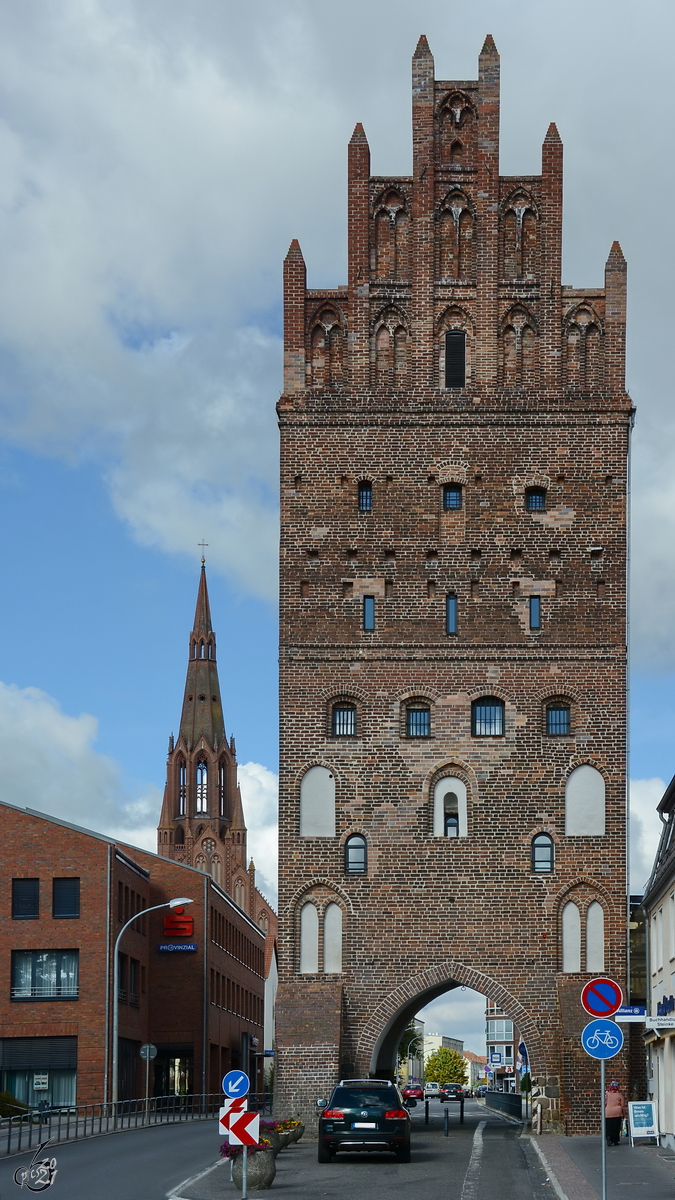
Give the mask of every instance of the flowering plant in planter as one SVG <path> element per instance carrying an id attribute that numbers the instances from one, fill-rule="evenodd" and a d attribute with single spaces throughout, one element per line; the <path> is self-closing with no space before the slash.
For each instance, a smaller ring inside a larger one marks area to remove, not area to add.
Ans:
<path id="1" fill-rule="evenodd" d="M 250 1154 L 262 1151 L 267 1151 L 271 1149 L 271 1144 L 268 1139 L 261 1137 L 258 1143 L 246 1147 L 241 1145 L 231 1144 L 228 1140 L 221 1145 L 220 1151 L 220 1155 L 227 1160 L 235 1159 L 241 1156 L 243 1150 L 246 1148 Z"/>

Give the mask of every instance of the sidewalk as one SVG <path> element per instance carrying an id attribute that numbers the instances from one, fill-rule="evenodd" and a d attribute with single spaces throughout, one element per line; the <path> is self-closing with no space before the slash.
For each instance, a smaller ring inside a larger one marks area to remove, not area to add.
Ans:
<path id="1" fill-rule="evenodd" d="M 607 1200 L 642 1200 L 672 1200 L 675 1193 L 675 1153 L 662 1147 L 652 1146 L 631 1147 L 629 1140 L 624 1138 L 619 1147 L 607 1149 Z M 544 1165 L 558 1200 L 599 1200 L 601 1192 L 601 1145 L 599 1137 L 574 1137 L 564 1138 L 545 1134 L 538 1137 L 534 1135 L 529 1136 Z"/>

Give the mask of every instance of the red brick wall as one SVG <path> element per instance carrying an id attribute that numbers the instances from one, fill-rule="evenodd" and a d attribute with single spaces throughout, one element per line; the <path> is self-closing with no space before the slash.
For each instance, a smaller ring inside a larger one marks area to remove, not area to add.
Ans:
<path id="1" fill-rule="evenodd" d="M 315 1117 L 305 1078 L 324 1095 L 345 1063 L 360 1073 L 384 1069 L 396 1021 L 450 987 L 465 983 L 499 1002 L 525 1036 L 546 1119 L 574 1133 L 594 1129 L 595 1067 L 563 1029 L 560 916 L 566 898 L 604 906 L 608 973 L 625 982 L 625 567 L 627 455 L 631 405 L 624 385 L 625 263 L 616 245 L 607 263 L 607 293 L 561 287 L 562 146 L 553 125 L 544 139 L 541 177 L 499 177 L 499 59 L 490 38 L 483 47 L 477 82 L 439 83 L 424 38 L 413 59 L 413 176 L 369 179 L 369 147 L 358 125 L 349 150 L 349 290 L 305 292 L 303 344 L 300 316 L 305 263 L 295 242 L 286 261 L 286 376 L 278 408 L 281 433 L 281 582 L 280 985 L 278 1000 L 278 1106 Z M 327 890 L 343 909 L 342 1021 L 307 1027 L 321 990 L 337 981 L 298 975 L 298 912 L 304 898 Z M 583 762 L 603 772 L 607 791 L 607 834 L 602 837 L 565 837 L 564 800 L 566 775 Z M 315 763 L 329 767 L 336 779 L 337 837 L 299 838 L 299 779 Z M 455 840 L 432 837 L 433 784 L 447 772 L 467 782 L 469 837 Z M 467 331 L 468 386 L 446 391 L 439 368 L 445 329 Z M 506 704 L 506 733 L 499 739 L 471 737 L 471 700 L 495 694 Z M 358 708 L 358 737 L 331 738 L 327 713 L 337 696 L 351 696 Z M 422 741 L 403 737 L 405 700 L 422 696 L 431 708 L 432 736 Z M 368 876 L 344 875 L 343 841 L 353 829 L 367 835 Z M 545 733 L 545 702 L 565 695 L 572 707 L 572 735 L 553 739 Z M 552 875 L 531 874 L 530 839 L 544 829 L 555 838 L 556 868 Z M 445 595 L 459 597 L 459 636 L 445 635 Z M 443 483 L 463 485 L 462 511 L 442 511 Z M 546 513 L 525 512 L 525 488 L 546 488 Z M 362 595 L 376 596 L 376 631 L 362 631 Z M 542 596 L 542 629 L 532 634 L 527 621 L 529 595 Z M 360 479 L 372 481 L 373 511 L 357 511 Z"/>

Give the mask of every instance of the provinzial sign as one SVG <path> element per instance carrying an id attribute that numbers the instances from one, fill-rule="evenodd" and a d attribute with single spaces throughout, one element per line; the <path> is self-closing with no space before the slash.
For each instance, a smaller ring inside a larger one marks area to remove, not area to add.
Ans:
<path id="1" fill-rule="evenodd" d="M 159 944 L 157 949 L 161 952 L 196 952 L 198 948 L 196 943 L 170 943 L 168 944 Z"/>
<path id="2" fill-rule="evenodd" d="M 654 1101 L 647 1101 L 635 1102 L 631 1101 L 628 1103 L 631 1144 L 638 1138 L 659 1138 L 657 1106 Z"/>
<path id="3" fill-rule="evenodd" d="M 623 1002 L 623 994 L 619 985 L 614 981 L 605 977 L 596 977 L 588 982 L 583 988 L 581 994 L 581 1003 L 586 1012 L 593 1017 L 610 1017 L 619 1009 Z"/>

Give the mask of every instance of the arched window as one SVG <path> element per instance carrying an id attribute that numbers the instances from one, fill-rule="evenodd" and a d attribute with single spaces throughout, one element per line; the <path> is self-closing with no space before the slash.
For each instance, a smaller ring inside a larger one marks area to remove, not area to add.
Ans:
<path id="1" fill-rule="evenodd" d="M 326 334 L 324 326 L 318 323 L 312 332 L 311 343 L 311 379 L 313 387 L 324 387 L 326 382 Z"/>
<path id="2" fill-rule="evenodd" d="M 525 492 L 525 509 L 530 512 L 545 511 L 546 507 L 546 489 L 542 487 L 528 487 Z"/>
<path id="3" fill-rule="evenodd" d="M 430 736 L 431 732 L 431 725 L 430 721 L 431 715 L 429 705 L 423 705 L 413 704 L 406 708 L 406 736 L 410 738 L 425 738 Z"/>
<path id="4" fill-rule="evenodd" d="M 359 834 L 353 834 L 345 841 L 345 874 L 363 874 L 367 873 L 367 845 L 365 837 Z"/>
<path id="5" fill-rule="evenodd" d="M 300 973 L 318 973 L 318 911 L 314 904 L 308 902 L 303 905 L 300 914 Z"/>
<path id="6" fill-rule="evenodd" d="M 445 333 L 445 388 L 464 388 L 466 381 L 466 335 L 463 330 L 451 329 Z"/>
<path id="7" fill-rule="evenodd" d="M 225 810 L 226 806 L 226 765 L 223 759 L 218 764 L 218 786 L 219 808 L 219 815 L 223 818 L 226 814 Z"/>
<path id="8" fill-rule="evenodd" d="M 179 759 L 178 768 L 178 815 L 183 817 L 186 813 L 187 781 L 187 770 L 185 762 Z"/>
<path id="9" fill-rule="evenodd" d="M 195 860 L 195 865 L 196 869 L 201 871 L 206 872 L 207 868 L 206 859 L 203 854 L 199 854 Z"/>
<path id="10" fill-rule="evenodd" d="M 211 874 L 214 881 L 217 885 L 221 886 L 221 863 L 218 855 L 212 855 L 211 862 Z"/>
<path id="11" fill-rule="evenodd" d="M 443 485 L 443 509 L 447 511 L 450 510 L 458 510 L 462 508 L 462 488 L 461 484 L 450 483 Z"/>
<path id="12" fill-rule="evenodd" d="M 234 892 L 234 896 L 235 902 L 240 908 L 245 909 L 245 904 L 246 888 L 243 880 L 239 878 L 235 881 Z"/>
<path id="13" fill-rule="evenodd" d="M 581 969 L 581 922 L 579 909 L 575 903 L 571 901 L 564 905 L 562 916 L 562 970 L 566 973 L 578 973 Z"/>
<path id="14" fill-rule="evenodd" d="M 300 836 L 306 837 L 315 836 L 335 837 L 335 782 L 333 774 L 323 767 L 315 766 L 307 771 L 302 779 L 300 787 Z"/>
<path id="15" fill-rule="evenodd" d="M 201 761 L 197 764 L 196 773 L 196 813 L 204 813 L 208 811 L 208 770 L 206 762 Z"/>
<path id="16" fill-rule="evenodd" d="M 372 486 L 372 482 L 367 480 L 361 480 L 358 485 L 358 508 L 360 512 L 371 512 L 373 507 Z"/>
<path id="17" fill-rule="evenodd" d="M 325 910 L 324 919 L 324 936 L 323 943 L 324 973 L 342 973 L 342 910 L 338 904 L 330 903 Z"/>
<path id="18" fill-rule="evenodd" d="M 205 645 L 203 641 L 200 641 L 199 650 L 200 648 L 200 653 L 199 657 L 204 660 L 205 654 Z"/>
<path id="19" fill-rule="evenodd" d="M 263 912 L 259 915 L 258 925 L 263 933 L 267 934 L 269 927 L 269 922 L 267 914 Z"/>
<path id="20" fill-rule="evenodd" d="M 377 384 L 380 386 L 389 386 L 391 379 L 391 336 L 388 328 L 383 325 L 377 331 L 375 342 L 376 356 L 376 372 Z"/>
<path id="21" fill-rule="evenodd" d="M 466 784 L 459 778 L 450 776 L 442 779 L 436 783 L 434 790 L 434 804 L 433 827 L 434 836 L 441 837 L 466 837 L 468 833 L 467 822 L 467 793 Z"/>
<path id="22" fill-rule="evenodd" d="M 573 770 L 567 779 L 565 793 L 565 832 L 567 836 L 602 836 L 605 832 L 605 782 L 601 773 L 590 765 L 582 765 Z"/>
<path id="23" fill-rule="evenodd" d="M 485 696 L 472 702 L 472 735 L 489 737 L 504 736 L 504 702 L 497 697 Z"/>
<path id="24" fill-rule="evenodd" d="M 552 837 L 546 833 L 539 833 L 532 839 L 531 850 L 531 868 L 534 873 L 551 873 L 554 869 L 554 843 Z"/>
<path id="25" fill-rule="evenodd" d="M 569 705 L 558 701 L 548 704 L 546 710 L 546 733 L 551 736 L 569 736 L 571 731 L 571 710 Z"/>
<path id="26" fill-rule="evenodd" d="M 352 737 L 356 736 L 357 730 L 357 710 L 355 705 L 347 702 L 342 702 L 332 706 L 331 731 L 334 737 Z"/>
<path id="27" fill-rule="evenodd" d="M 182 826 L 177 826 L 175 833 L 175 845 L 180 846 L 184 845 L 184 830 Z"/>
<path id="28" fill-rule="evenodd" d="M 599 902 L 593 901 L 588 908 L 586 916 L 586 971 L 590 973 L 605 972 L 605 962 L 604 909 Z"/>

